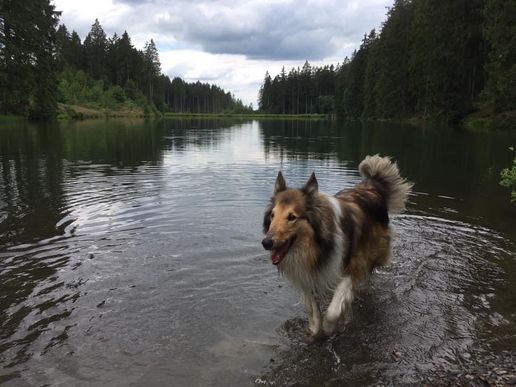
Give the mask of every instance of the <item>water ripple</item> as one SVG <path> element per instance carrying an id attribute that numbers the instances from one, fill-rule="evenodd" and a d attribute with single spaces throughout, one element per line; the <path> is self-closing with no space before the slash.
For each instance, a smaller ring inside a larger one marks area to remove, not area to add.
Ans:
<path id="1" fill-rule="evenodd" d="M 198 122 L 125 126 L 108 120 L 99 127 L 69 127 L 65 131 L 51 132 L 45 142 L 45 131 L 33 131 L 12 149 L 0 141 L 0 382 L 33 385 L 106 385 L 116 380 L 122 385 L 167 384 L 172 380 L 182 385 L 245 385 L 256 379 L 282 384 L 368 384 L 382 379 L 393 384 L 414 383 L 418 376 L 439 366 L 455 367 L 463 354 L 516 344 L 516 311 L 513 300 L 514 276 L 514 248 L 503 233 L 494 232 L 481 215 L 467 208 L 464 191 L 430 191 L 416 155 L 407 161 L 399 151 L 400 165 L 407 167 L 418 185 L 410 199 L 409 214 L 392 218 L 395 232 L 393 264 L 376 272 L 353 306 L 353 319 L 340 327 L 342 335 L 322 344 L 304 342 L 306 323 L 300 298 L 285 284 L 260 247 L 262 213 L 278 170 L 282 169 L 290 185 L 302 185 L 314 170 L 322 190 L 332 192 L 351 187 L 360 179 L 355 167 L 364 153 L 384 151 L 357 132 L 340 131 L 325 124 L 290 123 L 286 128 L 255 122 L 223 126 Z"/>

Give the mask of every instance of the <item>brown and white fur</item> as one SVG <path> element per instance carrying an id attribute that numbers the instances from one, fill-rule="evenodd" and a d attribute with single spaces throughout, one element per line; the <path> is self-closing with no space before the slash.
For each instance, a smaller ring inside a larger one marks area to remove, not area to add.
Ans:
<path id="1" fill-rule="evenodd" d="M 341 191 L 333 196 L 319 193 L 317 179 L 313 173 L 303 188 L 289 188 L 280 171 L 277 177 L 272 198 L 265 212 L 263 223 L 264 238 L 262 242 L 265 249 L 271 251 L 271 261 L 286 278 L 302 292 L 309 320 L 309 330 L 314 337 L 323 332 L 328 335 L 333 332 L 339 319 L 352 302 L 355 288 L 365 280 L 376 266 L 383 265 L 389 261 L 391 252 L 391 231 L 389 225 L 389 214 L 402 212 L 412 185 L 401 177 L 397 165 L 389 157 L 366 156 L 358 167 L 363 180 L 350 190 Z M 330 294 L 331 300 L 323 318 L 318 303 Z"/>

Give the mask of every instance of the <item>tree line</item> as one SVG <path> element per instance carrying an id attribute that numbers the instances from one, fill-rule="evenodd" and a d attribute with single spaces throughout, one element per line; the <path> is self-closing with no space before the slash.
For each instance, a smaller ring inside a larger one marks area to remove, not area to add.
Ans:
<path id="1" fill-rule="evenodd" d="M 241 112 L 250 110 L 240 100 L 217 86 L 199 82 L 190 83 L 178 78 L 171 79 L 162 73 L 158 51 L 153 40 L 148 41 L 142 51 L 135 48 L 128 33 L 108 37 L 97 19 L 83 42 L 75 30 L 70 33 L 64 23 L 58 26 L 60 14 L 49 0 L 1 0 L 0 5 L 0 113 L 24 115 L 36 118 L 55 118 L 59 103 L 115 107 L 128 103 L 149 109 L 162 111 L 202 113 Z"/>
<path id="2" fill-rule="evenodd" d="M 391 118 L 414 117 L 441 117 L 454 122 L 474 112 L 483 115 L 501 115 L 516 111 L 516 25 L 516 2 L 503 0 L 396 0 L 387 13 L 387 17 L 379 32 L 373 29 L 370 33 L 365 35 L 359 49 L 337 66 L 312 67 L 307 63 L 300 69 L 293 69 L 287 74 L 284 70 L 273 78 L 267 73 L 259 94 L 259 108 L 266 113 L 336 113 L 344 117 Z"/>
<path id="3" fill-rule="evenodd" d="M 312 67 L 307 60 L 302 68 L 292 68 L 287 75 L 284 66 L 281 73 L 272 79 L 269 73 L 266 73 L 264 82 L 259 94 L 259 108 L 262 112 L 277 114 L 299 114 L 322 113 L 331 113 L 334 109 L 334 99 L 336 88 L 336 76 L 339 68 L 332 65 L 320 67 Z"/>

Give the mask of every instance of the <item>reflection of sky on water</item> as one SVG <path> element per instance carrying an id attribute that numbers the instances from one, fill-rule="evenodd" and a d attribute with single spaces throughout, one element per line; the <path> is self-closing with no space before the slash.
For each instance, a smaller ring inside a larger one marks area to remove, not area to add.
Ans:
<path id="1" fill-rule="evenodd" d="M 286 174 L 290 185 L 301 186 L 313 170 L 318 174 L 322 189 L 330 193 L 351 186 L 357 179 L 358 173 L 345 167 L 348 163 L 338 159 L 335 152 L 329 151 L 324 158 L 318 157 L 318 152 L 285 152 L 281 142 L 265 152 L 262 123 L 258 121 L 254 121 L 221 130 L 201 129 L 176 135 L 173 129 L 169 132 L 168 137 L 172 144 L 163 155 L 163 164 L 166 170 L 166 177 L 186 171 L 209 172 L 213 173 L 203 178 L 204 182 L 215 176 L 219 170 L 228 167 L 227 175 L 221 174 L 219 178 L 231 180 L 230 173 L 237 176 L 241 180 L 260 185 L 264 185 L 271 189 L 278 171 L 283 170 Z M 312 137 L 303 138 L 303 130 L 299 130 L 293 139 L 297 141 L 304 141 L 308 143 L 314 143 L 328 141 L 327 135 L 319 137 L 317 132 L 311 133 Z M 282 137 L 280 133 L 276 139 L 285 142 L 289 141 L 289 137 Z M 210 138 L 214 141 L 200 141 L 201 138 Z M 247 184 L 247 189 L 256 190 L 251 184 Z M 257 183 L 257 174 L 263 178 Z M 179 146 L 173 145 L 181 139 Z M 271 137 L 270 141 L 274 143 L 275 138 Z M 254 169 L 261 165 L 261 170 Z"/>
<path id="2" fill-rule="evenodd" d="M 189 168 L 203 167 L 215 164 L 227 164 L 250 163 L 262 164 L 265 162 L 263 154 L 263 147 L 261 143 L 260 128 L 259 122 L 253 121 L 251 122 L 236 126 L 223 131 L 220 135 L 217 136 L 217 140 L 210 143 L 203 142 L 201 146 L 195 141 L 198 136 L 203 136 L 203 133 L 193 133 L 185 136 L 186 145 L 180 148 L 172 146 L 169 152 L 165 153 L 163 159 L 164 165 L 168 167 L 174 167 L 181 166 Z M 169 136 L 174 137 L 174 131 Z"/>

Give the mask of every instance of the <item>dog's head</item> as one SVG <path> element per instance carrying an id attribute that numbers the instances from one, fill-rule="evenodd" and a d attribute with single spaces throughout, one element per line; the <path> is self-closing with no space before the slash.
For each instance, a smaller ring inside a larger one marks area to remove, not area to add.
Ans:
<path id="1" fill-rule="evenodd" d="M 271 201 L 264 214 L 263 227 L 263 231 L 266 237 L 262 240 L 262 244 L 265 249 L 271 251 L 271 260 L 274 265 L 278 265 L 287 255 L 296 244 L 300 244 L 300 239 L 305 239 L 313 236 L 314 232 L 312 227 L 313 221 L 313 212 L 310 205 L 318 191 L 318 184 L 314 172 L 310 177 L 306 183 L 301 189 L 289 188 L 281 172 L 279 172 L 275 184 L 273 194 Z"/>

